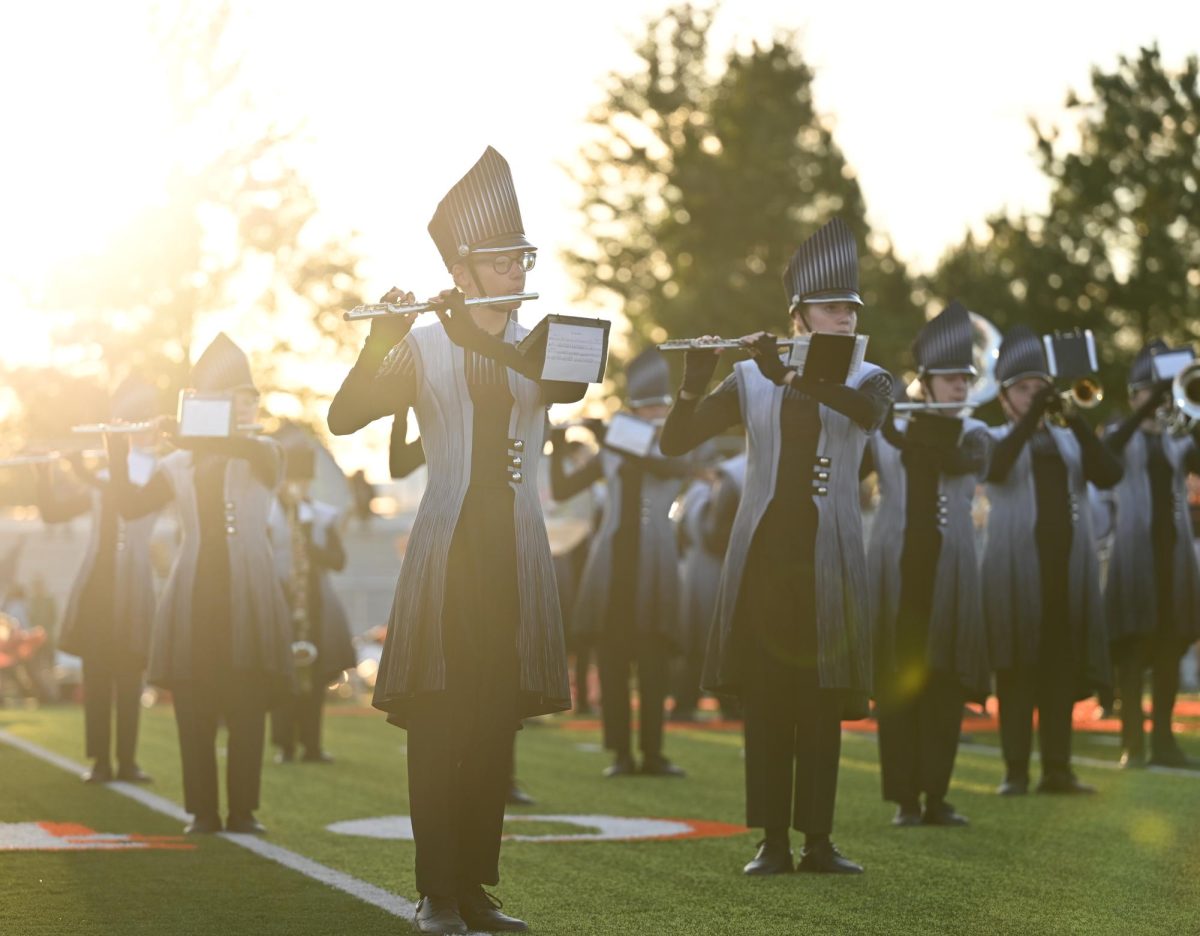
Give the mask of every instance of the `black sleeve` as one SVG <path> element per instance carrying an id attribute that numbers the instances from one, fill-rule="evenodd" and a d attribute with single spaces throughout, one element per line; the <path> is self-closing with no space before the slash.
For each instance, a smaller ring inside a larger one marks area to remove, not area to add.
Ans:
<path id="1" fill-rule="evenodd" d="M 374 420 L 391 415 L 405 413 L 416 401 L 416 372 L 411 349 L 406 340 L 390 348 L 377 338 L 368 337 L 354 366 L 345 379 L 331 403 L 327 419 L 330 430 L 334 435 L 346 435 L 357 431 Z"/>
<path id="2" fill-rule="evenodd" d="M 36 504 L 43 521 L 49 524 L 66 522 L 89 511 L 91 507 L 91 496 L 85 488 L 77 486 L 65 487 L 54 483 L 52 472 L 49 466 L 37 472 Z"/>
<path id="3" fill-rule="evenodd" d="M 938 462 L 940 471 L 946 475 L 957 476 L 972 474 L 982 478 L 986 474 L 994 445 L 993 439 L 985 429 L 977 429 L 965 434 L 959 445 L 950 449 L 938 450 Z"/>
<path id="4" fill-rule="evenodd" d="M 660 449 L 665 456 L 681 456 L 694 449 L 709 439 L 741 422 L 741 412 L 735 376 L 731 374 L 707 396 L 702 399 L 686 399 L 679 394 L 666 419 L 660 438 Z"/>
<path id="5" fill-rule="evenodd" d="M 224 438 L 176 438 L 176 444 L 179 448 L 199 454 L 206 453 L 247 460 L 256 479 L 265 487 L 272 491 L 276 489 L 282 480 L 282 458 L 280 448 L 277 443 L 263 439 L 241 436 Z"/>
<path id="6" fill-rule="evenodd" d="M 1184 466 L 1186 471 L 1192 474 L 1200 475 L 1200 424 L 1192 431 L 1192 445 L 1185 455 L 1184 462 Z"/>
<path id="7" fill-rule="evenodd" d="M 174 491 L 166 473 L 160 469 L 153 474 L 146 485 L 139 487 L 132 484 L 128 479 L 127 466 L 114 460 L 110 469 L 113 489 L 119 514 L 126 520 L 132 520 L 163 510 L 174 498 Z"/>
<path id="8" fill-rule="evenodd" d="M 797 376 L 792 379 L 791 386 L 850 419 L 868 433 L 877 430 L 884 422 L 890 409 L 894 379 L 886 371 L 872 375 L 857 388 L 831 382 Z"/>
<path id="9" fill-rule="evenodd" d="M 543 399 L 546 404 L 563 404 L 574 403 L 582 400 L 586 393 L 589 385 L 585 383 L 578 383 L 562 381 L 543 380 L 539 379 L 538 382 L 542 390 Z"/>
<path id="10" fill-rule="evenodd" d="M 550 478 L 551 496 L 557 501 L 567 500 L 587 489 L 592 484 L 603 479 L 603 471 L 600 455 L 593 455 L 586 463 L 571 474 L 566 473 L 563 455 L 565 445 L 553 444 L 550 459 Z"/>
<path id="11" fill-rule="evenodd" d="M 640 460 L 643 468 L 648 474 L 661 479 L 682 479 L 691 476 L 694 472 L 694 466 L 690 459 L 683 457 L 650 457 Z"/>
<path id="12" fill-rule="evenodd" d="M 1110 489 L 1118 484 L 1123 476 L 1124 470 L 1123 463 L 1099 438 L 1089 425 L 1078 415 L 1068 421 L 1069 426 L 1081 446 L 1084 478 L 1098 488 L 1104 490 Z"/>
<path id="13" fill-rule="evenodd" d="M 330 524 L 326 530 L 325 543 L 324 547 L 318 546 L 310 535 L 308 546 L 313 562 L 321 568 L 336 572 L 342 571 L 346 563 L 346 557 L 343 544 L 334 524 Z"/>
<path id="14" fill-rule="evenodd" d="M 1044 413 L 1036 407 L 1031 407 L 1029 411 L 1015 424 L 1007 435 L 995 443 L 986 479 L 993 483 L 1004 483 L 1026 444 L 1032 436 Z"/>
<path id="15" fill-rule="evenodd" d="M 406 477 L 426 462 L 422 440 L 418 437 L 411 444 L 406 441 L 407 422 L 405 413 L 398 413 L 395 417 L 389 441 L 389 469 L 392 479 L 398 479 Z"/>
<path id="16" fill-rule="evenodd" d="M 1109 449 L 1117 456 L 1122 456 L 1127 445 L 1144 420 L 1148 418 L 1158 407 L 1161 401 L 1156 397 L 1151 397 L 1140 407 L 1128 416 L 1112 430 L 1108 432 L 1105 438 L 1105 442 Z"/>

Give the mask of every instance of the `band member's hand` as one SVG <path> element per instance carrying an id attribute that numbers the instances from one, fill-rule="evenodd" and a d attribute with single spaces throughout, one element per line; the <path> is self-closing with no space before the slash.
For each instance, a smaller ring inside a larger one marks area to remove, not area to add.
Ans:
<path id="1" fill-rule="evenodd" d="M 719 350 L 713 349 L 692 348 L 685 353 L 685 367 L 682 387 L 683 391 L 696 396 L 704 394 L 715 370 L 718 362 Z M 712 336 L 704 336 L 704 340 L 714 340 Z"/>
<path id="2" fill-rule="evenodd" d="M 764 377 L 778 385 L 783 384 L 790 369 L 783 362 L 779 356 L 778 341 L 776 337 L 766 332 L 760 332 L 742 339 L 742 343 L 749 352 Z"/>
<path id="3" fill-rule="evenodd" d="M 110 465 L 116 462 L 123 462 L 127 459 L 130 447 L 130 438 L 128 434 L 122 433 L 104 433 L 104 442 Z"/>
<path id="4" fill-rule="evenodd" d="M 411 329 L 416 318 L 416 313 L 411 314 L 384 316 L 372 320 L 370 335 L 393 347 L 404 339 Z M 379 299 L 380 303 L 408 305 L 414 304 L 416 300 L 412 292 L 405 292 L 396 287 L 393 287 Z"/>
<path id="5" fill-rule="evenodd" d="M 1156 382 L 1153 386 L 1151 395 L 1155 408 L 1162 406 L 1168 403 L 1172 400 L 1173 392 L 1173 380 L 1169 379 L 1165 379 Z"/>
<path id="6" fill-rule="evenodd" d="M 466 346 L 479 329 L 470 316 L 465 305 L 465 296 L 459 289 L 453 288 L 442 291 L 428 301 L 437 304 L 434 310 L 451 340 L 457 344 Z"/>
<path id="7" fill-rule="evenodd" d="M 1035 394 L 1031 402 L 1031 410 L 1037 413 L 1056 413 L 1062 410 L 1062 400 L 1057 390 L 1052 385 L 1046 385 Z"/>

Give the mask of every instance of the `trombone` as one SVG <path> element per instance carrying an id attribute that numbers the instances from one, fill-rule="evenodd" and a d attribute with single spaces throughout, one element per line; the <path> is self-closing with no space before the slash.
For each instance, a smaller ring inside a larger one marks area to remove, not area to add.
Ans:
<path id="1" fill-rule="evenodd" d="M 366 304 L 358 306 L 342 315 L 345 321 L 359 321 L 394 316 L 415 315 L 441 307 L 441 303 L 428 301 L 409 305 L 386 303 Z M 536 292 L 481 297 L 465 299 L 464 304 L 468 308 L 481 306 L 537 300 L 540 296 Z"/>

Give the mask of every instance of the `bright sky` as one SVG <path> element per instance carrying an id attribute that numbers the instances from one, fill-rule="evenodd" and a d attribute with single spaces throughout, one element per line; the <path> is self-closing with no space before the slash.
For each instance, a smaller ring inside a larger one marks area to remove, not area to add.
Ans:
<path id="1" fill-rule="evenodd" d="M 303 121 L 304 135 L 293 159 L 317 195 L 323 225 L 333 232 L 358 229 L 372 293 L 394 284 L 425 294 L 442 287 L 446 276 L 424 228 L 439 198 L 490 143 L 506 156 L 514 170 L 527 230 L 542 252 L 530 285 L 544 297 L 523 312 L 530 321 L 569 304 L 574 290 L 556 255 L 575 235 L 574 188 L 561 166 L 574 159 L 605 73 L 633 66 L 630 37 L 640 37 L 645 19 L 666 4 L 636 0 L 583 4 L 531 0 L 517 5 L 461 0 L 452 4 L 344 0 L 335 5 L 260 0 L 235 6 L 234 27 L 257 106 L 285 127 Z M 1088 69 L 1157 39 L 1171 65 L 1200 48 L 1200 5 L 1163 0 L 1046 3 L 1018 0 L 990 7 L 954 2 L 803 4 L 781 0 L 727 2 L 711 38 L 715 52 L 770 35 L 777 28 L 799 28 L 803 53 L 816 71 L 816 105 L 836 125 L 836 138 L 859 175 L 873 224 L 892 237 L 901 256 L 925 270 L 970 227 L 998 208 L 1038 207 L 1046 194 L 1032 157 L 1028 117 L 1060 121 L 1067 88 L 1087 89 Z M 29 280 L 58 256 L 100 240 L 129 207 L 153 200 L 164 160 L 156 134 L 162 100 L 145 46 L 146 2 L 89 2 L 6 5 L 0 25 L 0 118 L 5 140 L 0 159 L 0 359 L 43 359 L 47 352 L 45 320 L 25 313 L 15 283 Z"/>

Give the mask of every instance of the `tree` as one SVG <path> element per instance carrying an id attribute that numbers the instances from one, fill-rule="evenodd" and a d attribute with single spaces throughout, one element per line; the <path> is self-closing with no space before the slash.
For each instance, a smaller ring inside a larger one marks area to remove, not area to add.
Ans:
<path id="1" fill-rule="evenodd" d="M 580 184 L 583 245 L 565 256 L 586 298 L 616 297 L 631 327 L 631 352 L 665 339 L 710 333 L 736 336 L 765 328 L 781 334 L 789 329 L 781 275 L 797 245 L 834 214 L 840 214 L 858 237 L 862 250 L 862 287 L 869 311 L 861 324 L 872 336 L 870 358 L 887 366 L 898 367 L 905 345 L 922 320 L 905 269 L 886 241 L 870 232 L 861 188 L 813 102 L 811 70 L 802 61 L 794 33 L 779 34 L 768 44 L 726 54 L 720 74 L 710 73 L 707 35 L 715 12 L 685 3 L 650 21 L 636 50 L 641 66 L 628 74 L 610 74 L 603 102 L 588 115 L 593 134 L 581 155 Z"/>
<path id="2" fill-rule="evenodd" d="M 315 422 L 316 404 L 336 389 L 299 376 L 305 365 L 346 355 L 357 336 L 337 313 L 360 300 L 358 262 L 351 237 L 314 234 L 317 205 L 310 188 L 289 163 L 288 145 L 294 134 L 261 119 L 240 79 L 238 50 L 231 48 L 228 5 L 210 13 L 189 5 L 173 19 L 153 22 L 161 79 L 171 99 L 170 121 L 163 129 L 175 158 L 167 183 L 153 205 L 130 215 L 112 238 L 85 256 L 65 258 L 49 279 L 30 288 L 32 304 L 59 312 L 66 323 L 55 336 L 56 349 L 74 361 L 69 377 L 62 367 L 21 368 L 3 375 L 20 401 L 4 431 L 10 443 L 59 441 L 72 422 L 104 416 L 106 391 L 128 372 L 138 372 L 158 385 L 166 405 L 186 382 L 198 327 L 209 314 L 234 312 L 254 320 L 256 334 L 274 337 L 251 351 L 267 402 L 284 416 Z M 81 381 L 91 389 L 86 395 L 76 392 Z"/>
<path id="3" fill-rule="evenodd" d="M 1093 68 L 1089 98 L 1069 93 L 1066 107 L 1078 117 L 1078 145 L 1067 149 L 1059 129 L 1034 127 L 1038 164 L 1052 184 L 1047 212 L 989 218 L 989 236 L 980 241 L 970 236 L 944 256 L 931 279 L 932 289 L 944 295 L 955 295 L 1005 328 L 1022 321 L 1040 332 L 1079 327 L 1096 331 L 1108 404 L 1123 398 L 1128 366 L 1133 355 L 1149 338 L 1162 337 L 1174 344 L 1200 341 L 1200 102 L 1200 66 L 1194 55 L 1177 72 L 1166 68 L 1156 45 L 1120 59 L 1111 73 Z"/>

